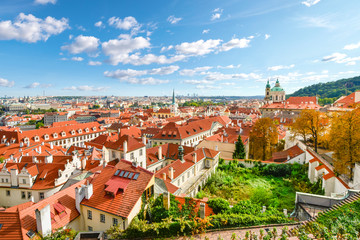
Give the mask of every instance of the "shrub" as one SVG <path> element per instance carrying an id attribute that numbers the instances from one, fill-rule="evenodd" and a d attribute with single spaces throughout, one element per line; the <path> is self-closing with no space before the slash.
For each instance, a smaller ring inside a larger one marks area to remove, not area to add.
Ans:
<path id="1" fill-rule="evenodd" d="M 272 192 L 267 189 L 258 187 L 254 190 L 252 195 L 250 199 L 253 203 L 261 205 L 261 206 L 266 205 L 267 205 L 270 200 L 272 197 Z"/>
<path id="2" fill-rule="evenodd" d="M 228 211 L 230 209 L 230 205 L 228 201 L 222 198 L 216 198 L 208 201 L 208 206 L 212 208 L 215 214 L 216 214 Z"/>
<path id="3" fill-rule="evenodd" d="M 291 164 L 270 164 L 263 168 L 263 174 L 276 177 L 289 177 L 291 176 L 292 166 Z"/>

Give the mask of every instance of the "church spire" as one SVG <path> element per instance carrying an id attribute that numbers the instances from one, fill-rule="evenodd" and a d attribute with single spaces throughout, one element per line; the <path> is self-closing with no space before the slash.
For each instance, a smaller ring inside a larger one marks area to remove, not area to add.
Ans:
<path id="1" fill-rule="evenodd" d="M 172 100 L 172 104 L 175 105 L 175 92 L 173 88 L 173 95 Z"/>

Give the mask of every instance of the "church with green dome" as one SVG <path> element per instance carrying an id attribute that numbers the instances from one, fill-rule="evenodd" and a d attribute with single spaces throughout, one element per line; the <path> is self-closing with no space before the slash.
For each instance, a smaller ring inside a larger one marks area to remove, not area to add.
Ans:
<path id="1" fill-rule="evenodd" d="M 281 102 L 285 100 L 285 90 L 281 87 L 278 78 L 277 80 L 274 87 L 272 89 L 271 87 L 268 79 L 265 92 L 265 96 L 264 100 L 275 103 L 277 102 Z"/>

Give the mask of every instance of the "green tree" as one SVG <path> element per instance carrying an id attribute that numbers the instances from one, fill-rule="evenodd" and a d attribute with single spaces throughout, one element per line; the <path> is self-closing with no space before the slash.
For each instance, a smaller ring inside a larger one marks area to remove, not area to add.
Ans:
<path id="1" fill-rule="evenodd" d="M 246 155 L 245 148 L 240 135 L 239 135 L 236 143 L 235 144 L 235 150 L 233 154 L 233 159 L 244 159 Z"/>

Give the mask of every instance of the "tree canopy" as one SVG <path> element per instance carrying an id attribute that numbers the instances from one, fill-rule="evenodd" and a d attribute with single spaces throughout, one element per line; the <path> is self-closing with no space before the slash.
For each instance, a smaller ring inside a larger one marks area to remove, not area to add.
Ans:
<path id="1" fill-rule="evenodd" d="M 233 154 L 233 159 L 244 159 L 246 155 L 245 148 L 240 135 L 239 135 L 236 143 L 235 144 L 235 150 Z"/>

